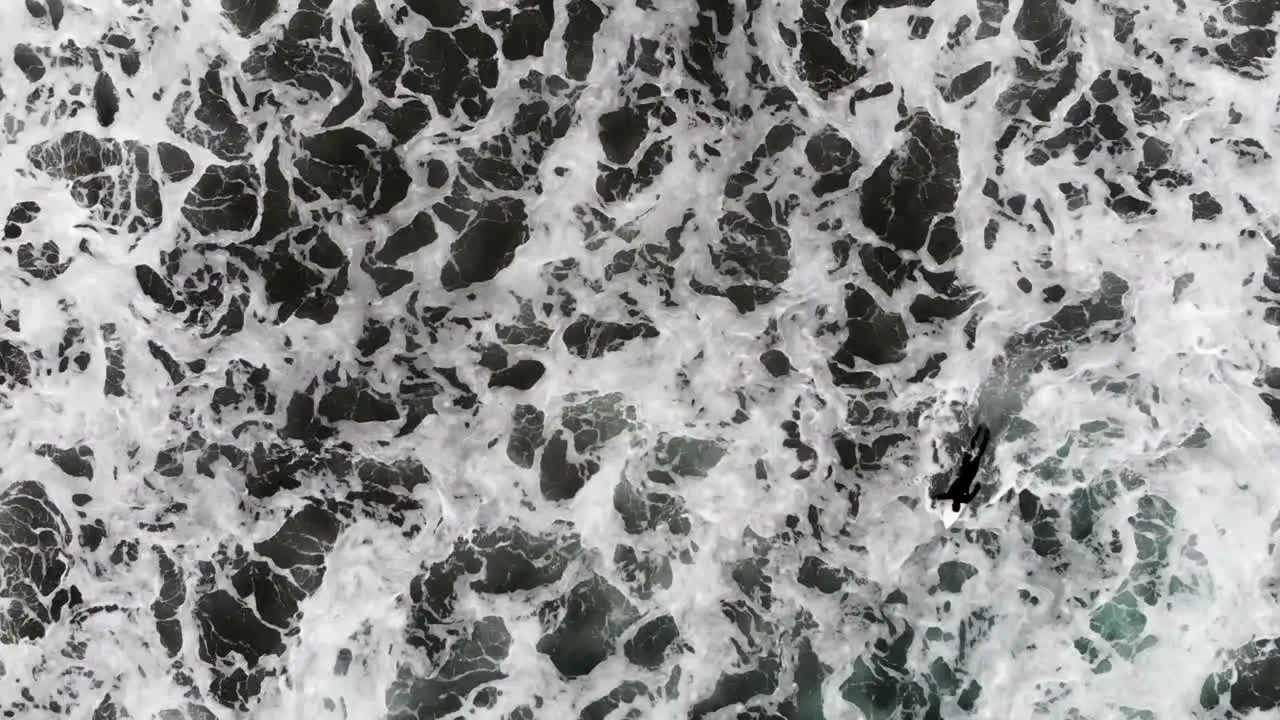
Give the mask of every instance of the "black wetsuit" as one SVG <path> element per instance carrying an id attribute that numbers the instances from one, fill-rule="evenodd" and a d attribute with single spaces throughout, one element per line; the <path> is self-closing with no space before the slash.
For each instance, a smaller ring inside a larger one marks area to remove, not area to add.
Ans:
<path id="1" fill-rule="evenodd" d="M 985 426 L 980 425 L 973 438 L 968 452 L 962 460 L 954 482 L 945 492 L 930 495 L 933 500 L 952 500 L 952 509 L 957 513 L 960 509 L 962 503 L 968 503 L 972 501 L 980 488 L 980 484 L 973 482 L 979 470 L 981 460 L 989 444 L 990 434 Z"/>

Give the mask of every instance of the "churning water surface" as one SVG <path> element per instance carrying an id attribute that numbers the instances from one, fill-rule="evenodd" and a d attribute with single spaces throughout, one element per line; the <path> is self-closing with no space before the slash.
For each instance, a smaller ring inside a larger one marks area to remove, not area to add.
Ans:
<path id="1" fill-rule="evenodd" d="M 1280 107 L 1276 0 L 514 0 L 13 0 L 0 13 L 0 428 L 0 713 L 9 718 L 657 720 L 1276 718 L 1280 701 L 1277 530 L 1280 454 Z M 959 513 L 929 502 L 979 423 L 994 433 L 977 500 Z"/>

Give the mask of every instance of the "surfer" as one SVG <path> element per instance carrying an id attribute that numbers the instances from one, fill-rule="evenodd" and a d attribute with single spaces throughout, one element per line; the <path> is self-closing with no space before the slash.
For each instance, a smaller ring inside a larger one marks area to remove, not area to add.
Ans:
<path id="1" fill-rule="evenodd" d="M 962 460 L 953 484 L 943 493 L 930 494 L 933 500 L 951 500 L 953 512 L 960 512 L 961 504 L 971 502 L 980 488 L 980 483 L 974 483 L 983 456 L 988 446 L 991 435 L 985 426 L 979 425 L 968 451 Z"/>

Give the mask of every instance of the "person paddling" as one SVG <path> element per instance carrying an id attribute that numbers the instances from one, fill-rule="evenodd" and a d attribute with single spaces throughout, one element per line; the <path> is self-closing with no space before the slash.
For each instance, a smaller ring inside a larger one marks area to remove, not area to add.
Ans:
<path id="1" fill-rule="evenodd" d="M 951 500 L 953 512 L 960 512 L 961 504 L 971 502 L 981 487 L 980 483 L 974 483 L 983 456 L 988 446 L 990 438 L 989 430 L 984 425 L 979 425 L 966 455 L 962 460 L 954 482 L 945 492 L 931 494 L 932 500 Z"/>

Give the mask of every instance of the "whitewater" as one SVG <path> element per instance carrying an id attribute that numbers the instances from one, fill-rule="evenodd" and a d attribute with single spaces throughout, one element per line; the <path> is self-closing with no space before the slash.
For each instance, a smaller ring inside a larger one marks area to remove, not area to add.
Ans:
<path id="1" fill-rule="evenodd" d="M 25 0 L 0 7 L 0 652 L 0 716 L 27 719 L 508 720 L 1207 719 L 1280 717 L 1280 163 L 1280 3 L 1275 0 L 780 0 Z M 976 499 L 958 512 L 934 502 L 979 424 L 993 432 Z"/>

